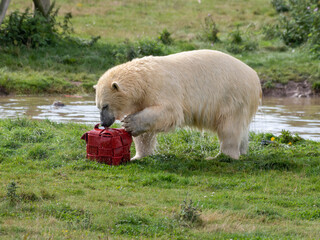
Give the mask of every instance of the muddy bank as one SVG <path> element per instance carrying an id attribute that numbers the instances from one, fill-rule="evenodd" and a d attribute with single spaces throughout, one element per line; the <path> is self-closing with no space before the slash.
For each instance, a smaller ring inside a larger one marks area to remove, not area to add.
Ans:
<path id="1" fill-rule="evenodd" d="M 276 83 L 274 83 L 272 87 L 266 87 L 264 81 L 261 82 L 264 97 L 277 97 L 275 98 L 290 97 L 304 98 L 313 97 L 320 97 L 320 92 L 317 92 L 313 90 L 311 84 L 306 80 L 302 82 L 298 82 L 290 81 L 286 84 Z M 0 86 L 0 96 L 6 96 L 10 94 L 4 87 Z M 11 94 L 14 95 L 16 94 Z"/>
<path id="2" fill-rule="evenodd" d="M 4 87 L 0 86 L 0 96 L 4 96 L 9 95 L 9 94 Z"/>
<path id="3" fill-rule="evenodd" d="M 296 97 L 300 98 L 315 97 L 320 97 L 320 92 L 315 92 L 312 88 L 311 84 L 306 80 L 302 82 L 298 82 L 290 81 L 286 84 L 276 83 L 271 87 L 263 87 L 263 96 L 268 97 Z M 262 82 L 261 85 L 264 86 L 264 82 Z"/>

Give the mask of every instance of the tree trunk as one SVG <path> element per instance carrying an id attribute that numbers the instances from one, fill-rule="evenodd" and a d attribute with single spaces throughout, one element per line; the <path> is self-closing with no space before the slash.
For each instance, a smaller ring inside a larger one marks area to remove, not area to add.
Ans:
<path id="1" fill-rule="evenodd" d="M 40 12 L 43 16 L 47 17 L 49 9 L 50 9 L 50 0 L 33 0 L 34 6 L 35 8 L 35 12 L 36 11 Z"/>
<path id="2" fill-rule="evenodd" d="M 0 7 L 0 26 L 4 18 L 8 7 L 10 2 L 10 0 L 1 0 Z"/>

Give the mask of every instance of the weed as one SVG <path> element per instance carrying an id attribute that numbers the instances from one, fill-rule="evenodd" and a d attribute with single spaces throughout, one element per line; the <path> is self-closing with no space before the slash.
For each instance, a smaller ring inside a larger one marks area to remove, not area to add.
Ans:
<path id="1" fill-rule="evenodd" d="M 320 210 L 318 209 L 314 209 L 316 210 L 311 210 L 300 212 L 299 215 L 302 219 L 311 220 L 319 220 L 320 218 Z"/>
<path id="2" fill-rule="evenodd" d="M 281 133 L 278 138 L 279 142 L 289 144 L 291 144 L 304 140 L 297 134 L 293 136 L 290 132 L 286 130 L 282 130 Z"/>
<path id="3" fill-rule="evenodd" d="M 21 200 L 25 202 L 34 202 L 39 200 L 39 198 L 35 193 L 31 192 L 21 192 L 20 195 Z"/>
<path id="4" fill-rule="evenodd" d="M 147 56 L 152 55 L 156 56 L 165 55 L 162 45 L 157 43 L 157 41 L 149 40 L 143 40 L 139 41 L 136 47 L 138 56 Z"/>
<path id="5" fill-rule="evenodd" d="M 274 87 L 274 83 L 271 81 L 270 80 L 266 81 L 263 85 L 263 89 L 264 88 L 270 89 Z"/>
<path id="6" fill-rule="evenodd" d="M 55 9 L 55 2 L 53 2 L 50 7 L 47 15 L 45 16 L 37 12 L 35 13 L 30 13 L 28 8 L 23 12 L 15 11 L 9 15 L 10 16 L 4 20 L 4 27 L 0 28 L 0 43 L 7 45 L 21 46 L 24 45 L 28 47 L 35 48 L 51 45 L 55 46 L 62 43 L 66 45 L 66 42 L 82 46 L 91 46 L 97 42 L 100 37 L 91 37 L 91 41 L 69 36 L 73 31 L 71 20 L 72 16 L 71 13 L 66 13 L 62 22 L 57 21 L 59 8 Z"/>
<path id="7" fill-rule="evenodd" d="M 82 39 L 84 38 L 74 37 L 67 36 L 66 35 L 65 40 L 67 40 L 71 43 L 73 43 L 78 46 L 85 47 L 90 47 L 97 43 L 98 41 L 101 37 L 102 36 L 91 36 L 90 40 Z"/>
<path id="8" fill-rule="evenodd" d="M 40 144 L 34 144 L 28 151 L 28 158 L 32 159 L 43 160 L 47 158 L 48 156 L 47 146 L 43 146 L 45 145 L 38 143 Z"/>
<path id="9" fill-rule="evenodd" d="M 64 18 L 63 23 L 60 23 L 56 20 L 59 9 L 54 10 L 54 1 L 51 6 L 47 16 L 43 16 L 42 14 L 36 14 L 30 13 L 28 7 L 23 13 L 16 11 L 11 13 L 4 23 L 4 27 L 0 31 L 0 41 L 4 44 L 25 45 L 34 48 L 41 46 L 52 45 L 56 44 L 59 39 L 63 36 L 71 32 L 70 21 L 71 17 L 72 17 L 70 13 L 67 13 Z"/>
<path id="10" fill-rule="evenodd" d="M 215 43 L 220 42 L 220 40 L 218 36 L 219 32 L 220 32 L 215 21 L 214 20 L 211 14 L 207 14 L 209 15 L 205 17 L 203 28 L 202 26 L 203 31 L 202 35 L 199 37 L 205 41 L 210 41 L 208 42 Z"/>
<path id="11" fill-rule="evenodd" d="M 20 197 L 18 196 L 16 191 L 17 191 L 18 186 L 17 185 L 13 180 L 12 182 L 10 182 L 7 186 L 7 198 L 10 204 L 10 205 L 14 205 L 18 202 L 20 201 Z"/>
<path id="12" fill-rule="evenodd" d="M 288 12 L 289 10 L 290 9 L 285 0 L 272 0 L 271 3 L 278 13 L 283 12 Z"/>
<path id="13" fill-rule="evenodd" d="M 121 234 L 131 236 L 146 236 L 148 237 L 155 236 L 159 237 L 160 236 L 170 235 L 175 232 L 179 232 L 177 224 L 171 219 L 166 218 L 162 219 L 155 219 L 148 216 L 142 216 L 138 214 L 132 213 L 127 213 L 120 216 L 118 220 L 115 223 L 111 231 L 114 234 Z"/>
<path id="14" fill-rule="evenodd" d="M 181 224 L 184 225 L 191 226 L 197 224 L 195 225 L 200 225 L 201 223 L 202 222 L 200 217 L 201 213 L 201 209 L 200 209 L 198 204 L 196 205 L 193 204 L 195 203 L 191 200 L 193 199 L 188 200 L 187 197 L 180 206 L 180 211 L 177 217 Z"/>
<path id="15" fill-rule="evenodd" d="M 158 37 L 161 42 L 166 45 L 171 45 L 173 42 L 173 38 L 172 40 L 171 33 L 166 29 L 165 29 L 160 33 L 159 37 Z"/>
<path id="16" fill-rule="evenodd" d="M 154 56 L 159 56 L 166 55 L 168 52 L 164 45 L 160 42 L 159 42 L 155 40 L 145 39 L 139 41 L 135 43 L 130 42 L 129 40 L 124 41 L 118 48 L 113 51 L 113 54 L 117 60 L 116 62 L 118 63 L 122 63 L 128 61 L 129 61 L 135 58 L 140 57 L 153 55 Z"/>
<path id="17" fill-rule="evenodd" d="M 238 27 L 237 29 L 231 32 L 230 35 L 230 42 L 233 44 L 239 44 L 243 43 L 244 40 L 243 39 L 242 34 L 239 29 Z"/>
<path id="18" fill-rule="evenodd" d="M 300 166 L 294 162 L 290 161 L 291 160 L 286 160 L 282 158 L 278 154 L 278 159 L 273 159 L 269 161 L 263 162 L 256 162 L 255 167 L 258 169 L 266 171 L 270 170 L 287 171 L 291 171 L 296 169 Z"/>
<path id="19" fill-rule="evenodd" d="M 46 200 L 51 200 L 55 199 L 55 194 L 51 193 L 53 194 L 49 193 L 46 189 L 41 189 L 40 193 L 41 197 L 41 199 Z"/>
<path id="20" fill-rule="evenodd" d="M 262 145 L 268 145 L 272 143 L 273 143 L 274 146 L 279 147 L 279 144 L 285 144 L 292 145 L 295 143 L 301 142 L 305 140 L 297 134 L 293 135 L 290 131 L 286 130 L 283 129 L 278 137 L 270 133 L 266 133 L 262 134 Z"/>
<path id="21" fill-rule="evenodd" d="M 131 214 L 124 216 L 115 223 L 117 225 L 129 224 L 134 225 L 145 225 L 149 224 L 149 221 L 144 217 L 139 216 L 134 214 Z"/>
<path id="22" fill-rule="evenodd" d="M 312 88 L 316 93 L 320 93 L 320 81 L 317 81 L 312 84 Z"/>
<path id="23" fill-rule="evenodd" d="M 277 211 L 269 209 L 257 209 L 256 212 L 257 215 L 268 217 L 270 219 L 274 219 L 278 217 L 279 215 L 279 213 Z"/>
<path id="24" fill-rule="evenodd" d="M 246 37 L 244 37 L 242 32 L 241 32 L 238 27 L 236 30 L 232 31 L 229 35 L 229 40 L 228 44 L 226 48 L 229 52 L 236 54 L 237 54 L 248 51 L 253 51 L 257 49 L 258 45 L 257 43 L 251 40 L 250 40 Z"/>
<path id="25" fill-rule="evenodd" d="M 87 229 L 91 227 L 92 223 L 92 214 L 88 211 L 82 209 L 78 209 L 70 207 L 68 204 L 58 203 L 54 205 L 50 205 L 43 208 L 43 211 L 45 215 L 52 216 L 60 220 L 65 221 L 74 229 Z"/>
<path id="26" fill-rule="evenodd" d="M 319 52 L 317 52 L 318 47 L 320 44 L 320 35 L 319 31 L 320 23 L 320 10 L 319 12 L 320 2 L 313 0 L 289 0 L 288 2 L 289 6 L 287 6 L 290 10 L 287 15 L 280 15 L 279 20 L 279 29 L 281 32 L 281 37 L 286 45 L 294 47 L 298 46 L 306 42 L 309 42 L 313 51 L 319 55 Z M 273 1 L 282 3 L 285 1 Z M 276 4 L 273 6 L 277 8 Z"/>
<path id="27" fill-rule="evenodd" d="M 264 35 L 264 39 L 269 40 L 273 39 L 278 38 L 281 36 L 281 32 L 280 32 L 278 24 L 267 24 L 262 27 L 262 31 Z"/>

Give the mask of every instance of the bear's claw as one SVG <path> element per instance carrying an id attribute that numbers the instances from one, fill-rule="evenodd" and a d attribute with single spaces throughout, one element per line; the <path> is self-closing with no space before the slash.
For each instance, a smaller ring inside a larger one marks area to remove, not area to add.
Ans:
<path id="1" fill-rule="evenodd" d="M 135 137 L 147 131 L 143 126 L 142 127 L 141 121 L 137 120 L 137 116 L 134 114 L 126 116 L 124 119 L 121 120 L 122 124 L 122 125 L 127 132 L 129 132 Z"/>

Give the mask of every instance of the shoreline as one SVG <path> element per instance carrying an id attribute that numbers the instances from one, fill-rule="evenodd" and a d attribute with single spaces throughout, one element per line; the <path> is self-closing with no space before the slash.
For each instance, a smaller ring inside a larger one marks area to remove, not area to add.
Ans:
<path id="1" fill-rule="evenodd" d="M 278 83 L 274 83 L 274 86 L 270 87 L 263 87 L 266 82 L 264 81 L 261 82 L 263 94 L 263 97 L 267 97 L 286 98 L 307 98 L 320 97 L 320 92 L 315 92 L 317 91 L 313 90 L 311 84 L 306 80 L 305 80 L 301 82 L 290 81 L 286 84 Z"/>
<path id="2" fill-rule="evenodd" d="M 290 81 L 286 84 L 279 83 L 275 83 L 270 87 L 263 87 L 266 85 L 266 81 L 261 81 L 262 90 L 263 94 L 263 97 L 288 98 L 316 98 L 320 97 L 320 91 L 318 92 L 312 89 L 311 83 L 306 80 L 301 82 Z M 66 93 L 58 93 L 52 94 L 44 92 L 37 94 L 21 94 L 9 93 L 5 91 L 3 86 L 0 86 L 0 97 L 19 96 L 62 96 L 77 97 L 82 98 L 82 97 L 94 95 L 94 92 L 90 93 L 72 93 L 74 94 Z"/>

